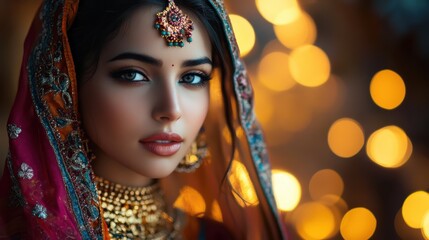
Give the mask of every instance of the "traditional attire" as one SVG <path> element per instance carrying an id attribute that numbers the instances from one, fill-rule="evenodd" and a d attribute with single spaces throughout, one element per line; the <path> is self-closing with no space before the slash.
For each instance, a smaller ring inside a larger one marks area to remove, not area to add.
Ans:
<path id="1" fill-rule="evenodd" d="M 71 26 L 78 8 L 78 0 L 45 0 L 31 27 L 25 42 L 25 48 L 19 83 L 19 89 L 7 125 L 9 137 L 9 152 L 0 185 L 0 239 L 109 239 L 108 229 L 102 207 L 90 162 L 79 113 L 76 75 L 66 30 Z M 210 156 L 195 173 L 175 173 L 159 182 L 167 205 L 182 209 L 189 214 L 203 219 L 183 230 L 189 236 L 196 236 L 200 239 L 214 239 L 219 223 L 236 239 L 285 239 L 272 191 L 270 169 L 262 133 L 253 113 L 253 92 L 244 67 L 228 17 L 221 0 L 210 0 L 209 3 L 223 23 L 226 51 L 231 61 L 225 74 L 216 76 L 211 82 L 210 91 L 211 105 L 205 125 Z M 232 126 L 227 124 L 227 118 L 232 119 Z"/>

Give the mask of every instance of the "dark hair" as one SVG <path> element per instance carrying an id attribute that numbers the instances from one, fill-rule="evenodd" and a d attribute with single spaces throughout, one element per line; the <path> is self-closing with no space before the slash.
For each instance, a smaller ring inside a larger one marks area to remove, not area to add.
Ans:
<path id="1" fill-rule="evenodd" d="M 78 84 L 84 74 L 92 74 L 96 69 L 101 51 L 105 44 L 119 33 L 121 27 L 135 10 L 139 7 L 147 5 L 158 5 L 163 7 L 167 4 L 167 0 L 162 1 L 158 0 L 81 0 L 79 4 L 78 11 L 75 19 L 71 27 L 68 31 L 68 35 L 76 72 Z M 190 11 L 197 16 L 200 21 L 204 26 L 209 36 L 212 46 L 213 62 L 215 66 L 219 66 L 221 71 L 222 79 L 226 79 L 226 75 L 230 74 L 226 67 L 231 61 L 226 44 L 226 37 L 221 19 L 210 4 L 208 0 L 175 0 L 176 5 Z M 237 137 L 234 130 L 232 104 L 228 96 L 224 93 L 222 96 L 225 104 L 225 113 L 227 126 L 232 138 L 232 149 L 229 164 L 221 182 L 224 182 L 231 165 L 237 142 Z M 221 87 L 223 92 L 227 92 L 228 84 L 222 80 Z"/>
<path id="2" fill-rule="evenodd" d="M 134 11 L 139 7 L 147 5 L 158 5 L 163 7 L 167 4 L 167 0 L 163 1 L 153 0 L 81 0 L 78 9 L 74 22 L 68 31 L 68 35 L 78 81 L 79 82 L 84 74 L 91 73 L 96 69 L 101 51 L 105 44 L 116 36 L 120 30 L 122 26 Z M 227 62 L 222 39 L 225 39 L 221 20 L 217 15 L 214 8 L 210 6 L 208 1 L 202 0 L 176 0 L 175 2 L 179 7 L 187 9 L 197 16 L 204 26 L 209 36 L 212 45 L 213 53 L 213 61 L 216 67 L 220 65 L 222 72 L 225 68 L 224 64 Z"/>

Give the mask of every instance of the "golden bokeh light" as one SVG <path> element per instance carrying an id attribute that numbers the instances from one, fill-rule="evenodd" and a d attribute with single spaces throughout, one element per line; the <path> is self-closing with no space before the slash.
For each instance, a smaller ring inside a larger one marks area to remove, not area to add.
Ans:
<path id="1" fill-rule="evenodd" d="M 272 182 L 273 186 L 274 196 L 276 200 L 278 208 L 283 211 L 292 211 L 298 204 L 301 198 L 301 186 L 299 182 L 295 176 L 287 172 L 279 170 L 274 169 L 272 172 Z"/>
<path id="2" fill-rule="evenodd" d="M 304 12 L 297 18 L 293 21 L 283 25 L 274 25 L 274 31 L 277 38 L 283 45 L 291 49 L 304 45 L 311 44 L 315 43 L 317 33 L 316 26 L 311 16 Z"/>
<path id="3" fill-rule="evenodd" d="M 338 221 L 340 221 L 342 217 L 348 210 L 348 206 L 344 199 L 336 195 L 324 195 L 318 202 L 322 203 L 330 208 L 335 210 L 338 217 Z"/>
<path id="4" fill-rule="evenodd" d="M 243 57 L 247 55 L 253 48 L 255 44 L 256 38 L 255 32 L 250 22 L 241 16 L 233 14 L 229 15 L 231 22 L 232 26 L 240 51 L 240 56 Z"/>
<path id="5" fill-rule="evenodd" d="M 295 85 L 295 83 L 292 78 L 288 67 L 289 59 L 288 54 L 281 52 L 273 52 L 264 56 L 260 62 L 258 67 L 258 71 L 257 75 L 258 81 L 264 85 L 267 88 L 273 91 L 284 91 L 289 89 Z"/>
<path id="6" fill-rule="evenodd" d="M 335 171 L 331 169 L 324 169 L 315 173 L 312 177 L 309 184 L 309 189 L 310 195 L 313 200 L 321 200 L 325 196 L 335 196 L 339 200 L 343 192 L 344 186 L 343 180 L 339 174 Z"/>
<path id="7" fill-rule="evenodd" d="M 261 56 L 264 56 L 272 52 L 287 52 L 290 50 L 287 48 L 281 43 L 276 39 L 274 39 L 265 44 L 265 45 L 262 51 Z"/>
<path id="8" fill-rule="evenodd" d="M 372 212 L 365 208 L 354 208 L 347 212 L 344 216 L 341 222 L 340 230 L 342 237 L 346 240 L 363 240 L 370 239 L 374 233 L 377 225 L 377 221 L 375 217 Z"/>
<path id="9" fill-rule="evenodd" d="M 237 127 L 235 131 L 235 133 L 237 138 L 241 138 L 245 137 L 245 133 L 243 128 L 241 127 Z"/>
<path id="10" fill-rule="evenodd" d="M 292 216 L 292 220 L 294 223 L 296 229 L 301 238 L 306 239 L 318 240 L 319 239 L 326 239 L 330 237 L 335 234 L 337 228 L 335 216 L 331 209 L 325 205 L 321 203 L 315 202 L 311 202 L 300 205 L 293 211 Z"/>
<path id="11" fill-rule="evenodd" d="M 301 9 L 299 5 L 297 0 L 255 0 L 256 6 L 259 12 L 262 16 L 265 19 L 269 22 L 273 24 L 278 25 L 286 24 L 293 21 L 298 18 L 301 13 Z"/>
<path id="12" fill-rule="evenodd" d="M 423 237 L 426 239 L 429 239 L 429 211 L 426 211 L 424 215 L 422 226 L 422 229 L 421 229 Z"/>
<path id="13" fill-rule="evenodd" d="M 398 236 L 398 239 L 422 239 L 422 233 L 421 229 L 417 229 L 411 228 L 405 223 L 402 213 L 402 209 L 401 207 L 396 213 L 394 221 L 395 231 Z"/>
<path id="14" fill-rule="evenodd" d="M 402 215 L 406 224 L 413 228 L 422 228 L 425 216 L 425 215 L 429 210 L 429 194 L 424 191 L 418 191 L 409 195 L 404 202 L 402 208 Z"/>
<path id="15" fill-rule="evenodd" d="M 266 137 L 266 141 L 269 147 L 282 145 L 291 140 L 292 135 L 291 133 L 299 132 L 309 126 L 313 119 L 313 115 L 312 108 L 306 104 L 301 104 L 302 100 L 301 95 L 289 92 L 274 92 L 268 89 L 258 81 L 254 81 L 253 84 L 255 92 L 255 112 L 264 130 Z"/>
<path id="16" fill-rule="evenodd" d="M 379 107 L 390 110 L 395 108 L 399 106 L 403 101 L 405 97 L 406 93 L 406 89 L 405 84 L 403 80 L 400 75 L 395 72 L 391 70 L 386 69 L 378 72 L 374 76 L 371 81 L 370 86 L 370 93 L 373 100 Z"/>
<path id="17" fill-rule="evenodd" d="M 257 68 L 259 64 L 255 63 L 248 66 L 247 73 L 252 84 L 254 92 L 254 112 L 256 116 L 259 123 L 263 126 L 268 125 L 273 115 L 274 111 L 274 107 L 272 101 L 272 91 L 264 87 L 261 83 L 257 81 Z"/>
<path id="18" fill-rule="evenodd" d="M 221 209 L 219 204 L 218 201 L 214 200 L 212 204 L 211 211 L 213 219 L 219 222 L 223 222 L 223 218 Z"/>
<path id="19" fill-rule="evenodd" d="M 313 119 L 313 108 L 303 100 L 301 94 L 287 92 L 274 93 L 266 88 L 260 83 L 256 81 L 255 88 L 255 106 L 256 114 L 260 114 L 262 117 L 260 122 L 264 124 L 264 129 L 271 129 L 277 134 L 280 139 L 286 139 L 284 132 L 293 133 L 301 131 L 309 126 Z"/>
<path id="20" fill-rule="evenodd" d="M 265 91 L 261 91 L 261 88 L 256 89 L 256 86 L 255 89 L 255 113 L 259 121 L 263 126 L 268 125 L 273 117 L 275 112 L 275 108 L 274 107 L 275 105 L 270 94 L 269 94 Z"/>
<path id="21" fill-rule="evenodd" d="M 325 52 L 321 49 L 313 45 L 304 45 L 293 50 L 290 55 L 289 60 L 290 73 L 295 81 L 300 84 L 307 87 L 315 87 L 319 86 L 323 84 L 329 79 L 330 73 L 330 64 L 329 59 Z"/>
<path id="22" fill-rule="evenodd" d="M 316 88 L 309 89 L 305 88 L 296 88 L 301 91 L 300 95 L 302 104 L 309 106 L 315 114 L 326 114 L 330 112 L 334 111 L 343 105 L 345 98 L 343 88 L 344 81 L 337 76 L 331 74 L 328 81 L 322 85 Z"/>
<path id="23" fill-rule="evenodd" d="M 222 130 L 222 135 L 225 141 L 229 144 L 231 144 L 232 140 L 231 138 L 231 134 L 229 128 L 226 126 L 224 126 Z"/>
<path id="24" fill-rule="evenodd" d="M 241 207 L 254 206 L 258 205 L 259 203 L 256 193 L 248 172 L 245 166 L 240 162 L 236 160 L 233 160 L 228 178 L 229 182 L 230 182 L 233 189 L 232 192 L 237 202 Z"/>
<path id="25" fill-rule="evenodd" d="M 351 157 L 355 155 L 360 151 L 363 146 L 365 141 L 364 136 L 363 129 L 360 124 L 356 121 L 352 119 L 348 118 L 341 118 L 334 122 L 331 126 L 328 132 L 328 144 L 330 148 L 333 153 L 340 157 L 347 158 Z"/>
<path id="26" fill-rule="evenodd" d="M 366 150 L 367 154 L 371 160 L 383 167 L 390 168 L 397 168 L 401 166 L 406 163 L 409 159 L 412 153 L 412 145 L 411 141 L 403 130 L 396 126 L 392 125 L 380 129 L 374 132 L 369 138 L 367 142 Z"/>
<path id="27" fill-rule="evenodd" d="M 174 207 L 181 209 L 190 215 L 195 216 L 203 216 L 206 209 L 206 204 L 204 199 L 200 193 L 192 187 L 186 186 L 180 190 L 180 192 L 179 196 L 174 203 Z"/>

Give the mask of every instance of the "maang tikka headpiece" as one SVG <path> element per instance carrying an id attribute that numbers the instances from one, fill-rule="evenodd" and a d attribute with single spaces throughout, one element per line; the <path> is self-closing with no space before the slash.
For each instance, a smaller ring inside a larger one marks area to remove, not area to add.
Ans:
<path id="1" fill-rule="evenodd" d="M 162 36 L 166 41 L 168 46 L 176 46 L 183 47 L 184 45 L 183 39 L 186 38 L 187 42 L 192 42 L 192 30 L 194 29 L 193 25 L 193 21 L 176 6 L 174 0 L 168 0 L 168 4 L 166 8 L 162 11 L 156 14 L 155 24 L 155 28 L 159 30 Z"/>

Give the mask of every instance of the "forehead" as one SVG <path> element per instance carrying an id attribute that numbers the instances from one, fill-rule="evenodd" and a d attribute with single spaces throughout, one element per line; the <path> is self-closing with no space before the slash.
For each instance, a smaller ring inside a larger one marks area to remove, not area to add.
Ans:
<path id="1" fill-rule="evenodd" d="M 104 54 L 107 57 L 124 52 L 133 52 L 146 54 L 163 61 L 167 61 L 172 63 L 195 58 L 208 57 L 211 59 L 211 44 L 207 33 L 202 23 L 197 18 L 197 17 L 185 9 L 181 10 L 188 15 L 194 21 L 194 29 L 192 32 L 192 42 L 188 43 L 184 39 L 185 47 L 168 47 L 165 39 L 161 37 L 161 33 L 156 29 L 154 27 L 156 13 L 162 10 L 159 6 L 149 6 L 144 6 L 136 9 L 126 21 L 119 32 L 112 41 L 108 42 L 103 50 Z"/>

